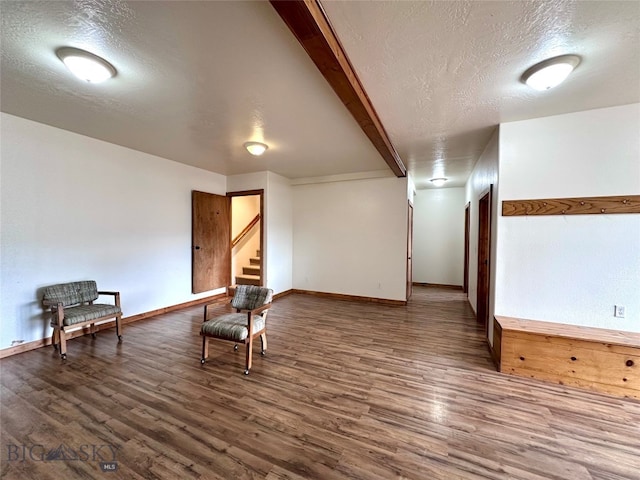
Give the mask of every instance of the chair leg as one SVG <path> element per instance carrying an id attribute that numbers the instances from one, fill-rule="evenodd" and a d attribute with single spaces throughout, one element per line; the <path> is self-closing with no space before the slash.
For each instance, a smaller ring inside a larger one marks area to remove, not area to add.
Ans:
<path id="1" fill-rule="evenodd" d="M 261 354 L 263 357 L 266 353 L 267 347 L 267 343 L 266 332 L 265 332 L 260 335 L 261 343 Z"/>
<path id="2" fill-rule="evenodd" d="M 249 371 L 252 365 L 252 347 L 253 337 L 249 336 L 249 337 L 246 342 L 246 367 L 244 372 L 246 376 L 247 375 L 249 374 Z"/>
<path id="3" fill-rule="evenodd" d="M 120 315 L 116 317 L 116 331 L 119 342 L 123 341 L 122 340 L 122 332 L 121 315 Z"/>
<path id="4" fill-rule="evenodd" d="M 66 339 L 66 332 L 63 331 L 65 330 L 59 330 L 58 333 L 60 341 L 60 354 L 62 359 L 65 360 L 67 356 Z"/>
<path id="5" fill-rule="evenodd" d="M 203 336 L 202 351 L 201 364 L 204 364 L 209 355 L 209 339 L 207 336 Z"/>
<path id="6" fill-rule="evenodd" d="M 58 335 L 59 337 L 57 328 L 53 328 L 53 331 L 51 339 L 52 345 L 57 352 L 58 349 L 58 342 L 59 344 Z"/>
<path id="7" fill-rule="evenodd" d="M 95 323 L 90 325 L 90 330 L 92 338 L 96 339 L 96 331 L 97 331 Z"/>

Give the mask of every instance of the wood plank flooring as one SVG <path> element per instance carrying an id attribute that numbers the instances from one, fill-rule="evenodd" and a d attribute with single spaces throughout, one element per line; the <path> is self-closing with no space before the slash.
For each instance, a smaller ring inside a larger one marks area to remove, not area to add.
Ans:
<path id="1" fill-rule="evenodd" d="M 209 361 L 201 367 L 199 329 L 203 307 L 195 307 L 125 326 L 123 343 L 119 345 L 112 329 L 100 332 L 95 340 L 88 336 L 69 341 L 66 364 L 48 347 L 0 360 L 2 457 L 1 476 L 7 479 L 266 479 L 270 480 L 343 479 L 640 479 L 640 402 L 496 373 L 486 345 L 463 294 L 449 289 L 417 286 L 407 308 L 293 295 L 277 300 L 268 316 L 268 356 L 261 357 L 257 343 L 251 375 L 243 376 L 244 354 L 227 342 L 211 341 Z M 66 450 L 62 460 L 46 460 L 46 454 L 62 444 Z M 100 461 L 117 461 L 116 472 L 101 472 Z"/>

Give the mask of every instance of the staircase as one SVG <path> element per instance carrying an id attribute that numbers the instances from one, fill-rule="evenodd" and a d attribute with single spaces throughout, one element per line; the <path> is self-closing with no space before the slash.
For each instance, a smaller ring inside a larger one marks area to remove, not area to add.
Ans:
<path id="1" fill-rule="evenodd" d="M 235 285 L 253 285 L 260 286 L 260 272 L 261 254 L 260 250 L 256 250 L 256 257 L 250 257 L 250 265 L 246 266 L 243 266 L 242 271 L 243 271 L 242 275 L 236 275 L 235 280 Z"/>

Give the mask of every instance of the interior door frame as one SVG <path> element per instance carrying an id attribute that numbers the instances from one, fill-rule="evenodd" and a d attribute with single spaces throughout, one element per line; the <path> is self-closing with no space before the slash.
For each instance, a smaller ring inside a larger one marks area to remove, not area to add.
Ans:
<path id="1" fill-rule="evenodd" d="M 260 232 L 260 283 L 263 287 L 265 284 L 265 272 L 264 267 L 265 261 L 264 238 L 265 234 L 264 223 L 264 189 L 254 189 L 256 190 L 233 191 L 226 194 L 227 197 L 235 197 L 259 195 L 260 197 L 260 218 L 259 222 Z M 233 220 L 233 202 L 231 202 L 231 208 L 230 219 Z M 232 255 L 231 270 L 233 267 L 233 253 Z M 236 279 L 232 278 L 232 282 Z M 231 245 L 231 238 L 230 240 L 230 247 Z"/>
<path id="2" fill-rule="evenodd" d="M 464 230 L 464 255 L 463 292 L 468 294 L 469 286 L 469 263 L 470 223 L 470 202 L 468 202 L 465 207 Z"/>
<path id="3" fill-rule="evenodd" d="M 407 286 L 406 296 L 407 302 L 412 294 L 413 279 L 412 278 L 412 267 L 413 245 L 413 221 L 414 207 L 412 202 L 408 199 L 407 234 Z"/>
<path id="4" fill-rule="evenodd" d="M 489 324 L 490 320 L 489 316 L 490 310 L 490 286 L 491 264 L 491 241 L 492 233 L 491 229 L 492 217 L 493 189 L 493 184 L 491 184 L 488 189 L 482 192 L 479 197 L 478 204 L 478 249 L 476 310 L 478 323 L 482 324 L 485 330 L 485 333 L 488 339 Z M 480 267 L 483 262 L 487 268 Z"/>

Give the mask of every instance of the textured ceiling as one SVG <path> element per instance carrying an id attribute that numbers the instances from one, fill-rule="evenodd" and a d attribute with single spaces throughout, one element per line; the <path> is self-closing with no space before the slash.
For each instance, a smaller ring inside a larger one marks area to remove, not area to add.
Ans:
<path id="1" fill-rule="evenodd" d="M 270 170 L 292 179 L 388 169 L 385 163 L 268 2 L 124 2 L 120 0 L 79 0 L 71 1 L 0 1 L 2 18 L 1 109 L 6 112 L 223 174 Z M 427 1 L 343 2 L 332 0 L 322 2 L 330 20 L 398 152 L 413 175 L 418 188 L 429 187 L 428 178 L 444 175 L 452 179 L 448 186 L 462 186 L 498 123 L 640 101 L 640 2 L 582 1 Z M 99 85 L 84 84 L 71 77 L 53 51 L 62 44 L 84 48 L 108 59 L 118 70 L 118 77 Z M 518 81 L 525 68 L 545 58 L 564 53 L 578 53 L 584 60 L 565 84 L 548 92 L 535 92 Z M 247 140 L 264 140 L 271 148 L 262 158 L 251 157 L 241 146 Z"/>
<path id="2" fill-rule="evenodd" d="M 0 2 L 2 22 L 1 108 L 5 112 L 223 174 L 268 170 L 293 178 L 388 169 L 388 167 L 268 2 L 126 2 L 115 0 L 77 0 L 72 2 L 52 1 Z M 102 84 L 87 84 L 72 77 L 53 51 L 64 44 L 86 49 L 107 59 L 118 69 L 118 76 Z M 248 140 L 264 141 L 271 147 L 263 157 L 251 157 L 241 145 Z"/>
<path id="3" fill-rule="evenodd" d="M 400 155 L 413 174 L 418 188 L 429 187 L 428 178 L 445 176 L 451 179 L 449 186 L 462 186 L 487 143 L 495 127 L 498 123 L 624 104 L 640 101 L 640 2 L 588 1 L 424 1 L 346 2 L 323 1 L 325 10 L 358 75 Z M 582 56 L 582 63 L 563 85 L 546 92 L 536 92 L 518 81 L 522 72 L 538 61 L 564 53 L 575 53 Z"/>

